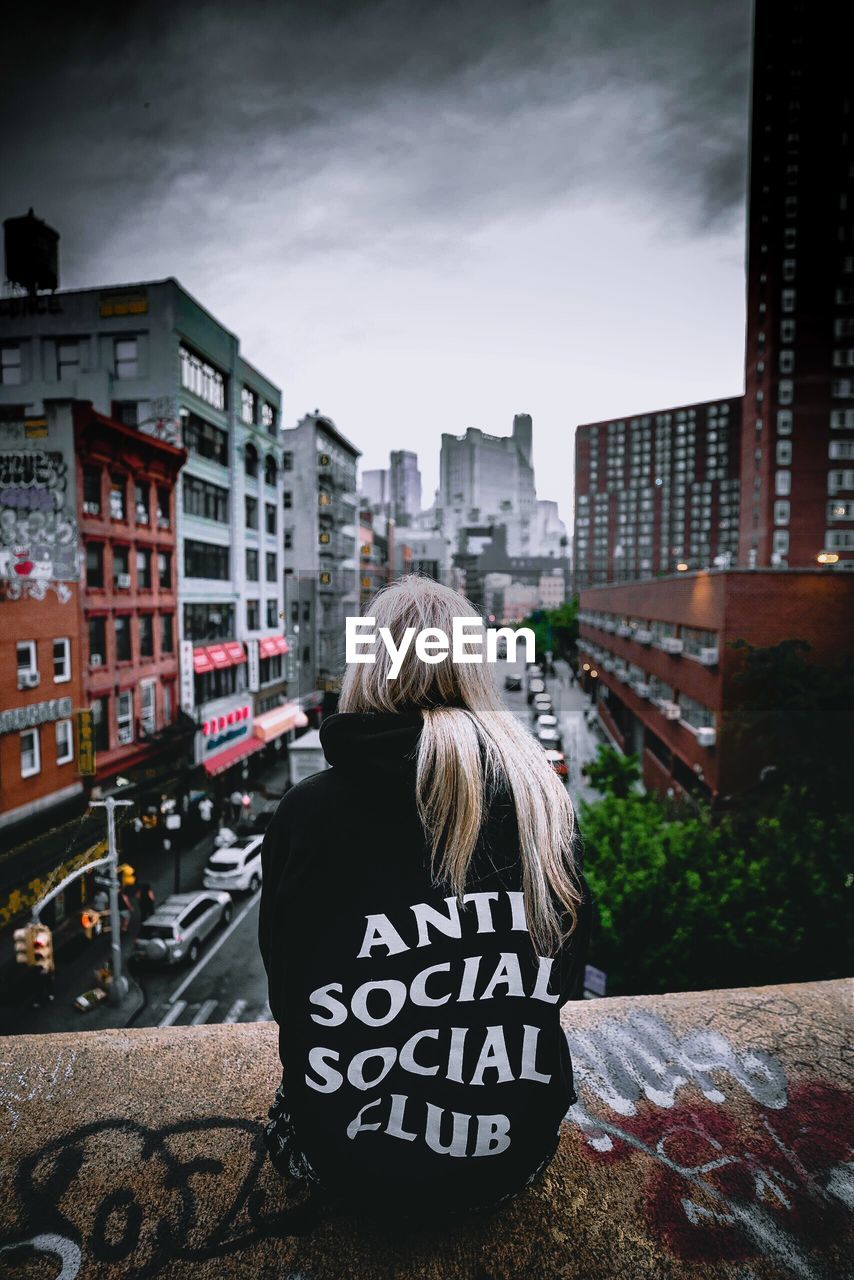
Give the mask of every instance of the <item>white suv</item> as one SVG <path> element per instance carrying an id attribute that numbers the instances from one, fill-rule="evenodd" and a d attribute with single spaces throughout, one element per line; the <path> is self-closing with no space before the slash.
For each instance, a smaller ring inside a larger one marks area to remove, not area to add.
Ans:
<path id="1" fill-rule="evenodd" d="M 216 849 L 207 862 L 203 876 L 204 888 L 254 892 L 260 887 L 262 875 L 261 860 L 262 834 L 240 838 L 227 846 Z"/>

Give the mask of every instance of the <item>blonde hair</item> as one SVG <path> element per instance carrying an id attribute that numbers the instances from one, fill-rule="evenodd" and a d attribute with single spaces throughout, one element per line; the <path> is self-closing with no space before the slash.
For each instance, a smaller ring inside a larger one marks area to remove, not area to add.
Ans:
<path id="1" fill-rule="evenodd" d="M 503 788 L 512 796 L 518 829 L 525 911 L 532 941 L 540 954 L 552 954 L 575 927 L 581 896 L 573 851 L 574 813 L 567 791 L 547 760 L 541 747 L 504 705 L 494 686 L 491 667 L 485 663 L 453 663 L 449 654 L 433 665 L 418 659 L 411 644 L 396 679 L 387 679 L 390 661 L 385 645 L 377 644 L 374 664 L 348 664 L 338 705 L 341 712 L 421 712 L 424 721 L 417 754 L 416 797 L 419 815 L 431 848 L 434 883 L 450 883 L 461 906 L 467 875 L 491 798 Z M 376 628 L 388 627 L 398 647 L 406 628 L 439 628 L 451 637 L 453 617 L 475 617 L 478 611 L 462 595 L 426 577 L 408 574 L 377 593 L 364 614 L 376 619 Z M 550 890 L 570 915 L 571 926 L 565 935 Z"/>

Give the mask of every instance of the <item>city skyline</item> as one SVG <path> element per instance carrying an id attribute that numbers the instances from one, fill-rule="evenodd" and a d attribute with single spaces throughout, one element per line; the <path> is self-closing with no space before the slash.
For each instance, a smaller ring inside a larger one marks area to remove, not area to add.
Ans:
<path id="1" fill-rule="evenodd" d="M 70 288 L 174 276 L 244 340 L 248 357 L 283 385 L 283 419 L 289 426 L 318 405 L 363 449 L 365 468 L 382 466 L 391 448 L 417 441 L 427 506 L 436 486 L 441 431 L 503 434 L 518 411 L 533 414 L 536 466 L 553 480 L 543 491 L 569 520 L 574 425 L 649 406 L 736 394 L 741 390 L 749 4 L 734 1 L 722 7 L 662 5 L 644 18 L 626 4 L 427 9 L 410 5 L 299 7 L 240 15 L 240 42 L 223 8 L 181 9 L 162 27 L 149 7 L 108 26 L 85 14 L 26 46 L 38 50 L 38 75 L 51 78 L 50 103 L 20 90 L 37 69 L 24 58 L 5 80 L 7 134 L 0 155 L 7 183 L 3 217 L 34 209 L 61 233 L 61 287 Z"/>

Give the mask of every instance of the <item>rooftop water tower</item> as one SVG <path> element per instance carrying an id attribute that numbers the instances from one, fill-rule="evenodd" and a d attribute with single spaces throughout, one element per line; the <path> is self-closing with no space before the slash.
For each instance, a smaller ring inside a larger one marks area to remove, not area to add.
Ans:
<path id="1" fill-rule="evenodd" d="M 4 221 L 5 261 L 5 278 L 8 284 L 24 290 L 31 296 L 41 291 L 55 291 L 58 286 L 58 255 L 59 233 L 35 216 L 31 207 L 27 215 L 9 218 Z"/>

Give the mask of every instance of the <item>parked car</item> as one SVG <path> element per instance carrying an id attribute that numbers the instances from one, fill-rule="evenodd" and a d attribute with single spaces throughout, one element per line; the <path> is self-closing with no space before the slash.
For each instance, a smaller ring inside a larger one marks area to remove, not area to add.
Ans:
<path id="1" fill-rule="evenodd" d="M 536 695 L 531 706 L 531 714 L 534 721 L 542 714 L 554 714 L 554 708 L 550 696 L 546 694 Z"/>
<path id="2" fill-rule="evenodd" d="M 192 964 L 197 960 L 202 944 L 219 925 L 228 923 L 232 918 L 233 904 L 230 895 L 224 891 L 195 891 L 170 895 L 141 926 L 133 948 L 132 958 L 136 961 L 173 964 L 185 960 Z"/>
<path id="3" fill-rule="evenodd" d="M 562 741 L 561 736 L 558 730 L 550 728 L 540 728 L 538 727 L 536 731 L 537 738 L 541 745 L 550 749 L 560 749 Z"/>
<path id="4" fill-rule="evenodd" d="M 535 729 L 538 735 L 542 730 L 547 730 L 556 732 L 558 736 L 558 745 L 561 749 L 563 744 L 562 733 L 558 719 L 554 714 L 548 713 L 540 714 L 537 718 Z"/>
<path id="5" fill-rule="evenodd" d="M 207 862 L 203 875 L 204 888 L 227 890 L 231 892 L 256 892 L 261 883 L 261 850 L 263 842 L 263 834 L 258 833 L 239 839 L 226 847 L 216 849 Z"/>
<path id="6" fill-rule="evenodd" d="M 521 690 L 522 684 L 521 676 L 510 674 L 505 677 L 504 686 L 507 691 L 517 691 Z"/>
<path id="7" fill-rule="evenodd" d="M 564 780 L 568 780 L 569 772 L 568 765 L 563 752 L 557 749 L 547 749 L 545 754 L 547 759 L 552 766 L 555 772 Z"/>
<path id="8" fill-rule="evenodd" d="M 545 685 L 541 678 L 529 680 L 527 692 L 527 701 L 530 705 L 536 695 L 546 693 Z"/>

